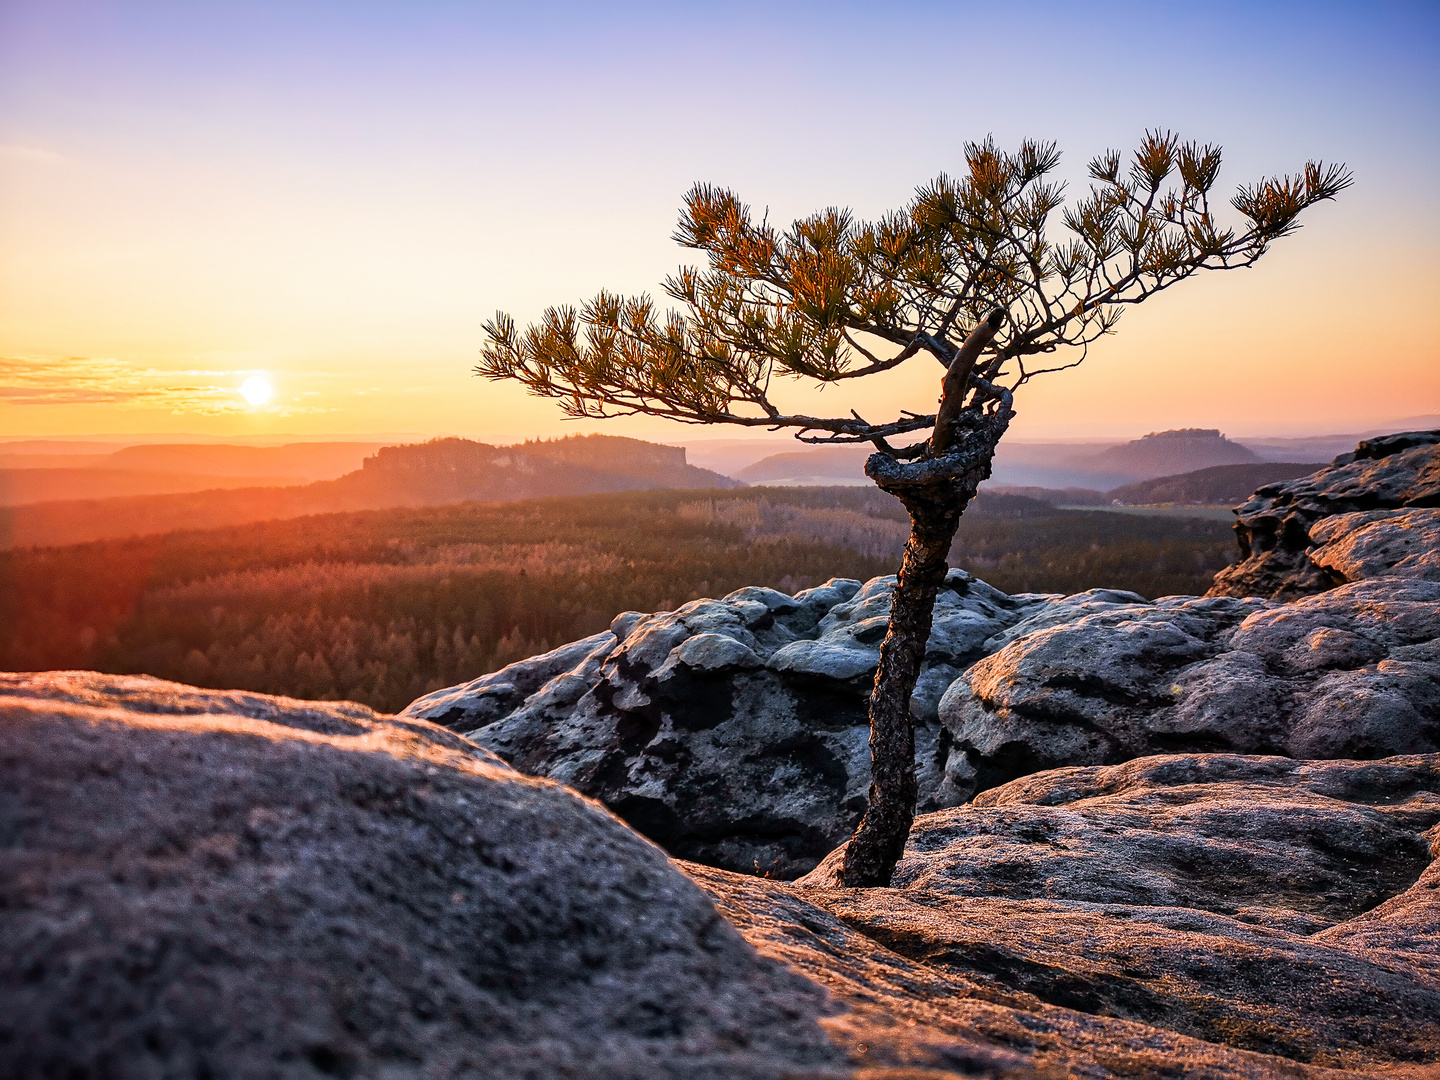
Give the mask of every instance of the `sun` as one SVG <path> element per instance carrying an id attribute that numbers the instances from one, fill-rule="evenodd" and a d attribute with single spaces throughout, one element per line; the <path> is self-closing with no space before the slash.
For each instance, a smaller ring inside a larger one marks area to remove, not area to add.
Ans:
<path id="1" fill-rule="evenodd" d="M 270 399 L 272 392 L 271 384 L 264 378 L 259 376 L 253 376 L 244 380 L 239 388 L 242 395 L 251 406 L 260 406 Z"/>

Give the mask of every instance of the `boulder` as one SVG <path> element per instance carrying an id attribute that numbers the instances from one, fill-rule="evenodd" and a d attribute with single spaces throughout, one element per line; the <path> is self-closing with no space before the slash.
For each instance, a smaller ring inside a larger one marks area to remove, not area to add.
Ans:
<path id="1" fill-rule="evenodd" d="M 996 637 L 1001 648 L 977 662 L 949 687 L 938 710 L 953 746 L 942 767 L 953 802 L 1032 772 L 1059 766 L 1105 764 L 1160 753 L 1198 751 L 1281 754 L 1299 758 L 1370 758 L 1440 751 L 1440 583 L 1415 577 L 1384 576 L 1355 582 L 1284 604 L 1253 597 L 1171 597 L 1152 602 L 1074 604 L 1075 598 L 1052 602 Z"/>
<path id="2" fill-rule="evenodd" d="M 852 831 L 865 806 L 869 775 L 867 704 L 894 590 L 893 575 L 865 583 L 841 578 L 792 596 L 761 587 L 744 588 L 719 600 L 696 600 L 672 612 L 621 614 L 609 631 L 417 700 L 402 713 L 460 730 L 527 774 L 555 778 L 602 802 L 678 857 L 739 870 L 791 877 L 807 871 Z M 1055 605 L 1059 598 L 1033 595 L 1009 596 L 955 569 L 938 596 L 924 667 L 913 699 L 923 809 L 949 805 L 955 798 L 945 774 L 949 738 L 938 723 L 939 699 L 967 665 L 984 655 L 990 640 L 1027 615 Z"/>
<path id="3" fill-rule="evenodd" d="M 9 1077 L 616 1077 L 841 1077 L 851 1072 L 817 1020 L 830 1009 L 821 990 L 753 951 L 665 855 L 598 805 L 555 783 L 522 776 L 457 734 L 419 719 L 393 720 L 361 707 L 198 690 L 152 679 L 58 673 L 0 676 L 0 1072 Z"/>
<path id="4" fill-rule="evenodd" d="M 829 989 L 841 1011 L 823 1022 L 878 1076 L 953 1076 L 985 1071 L 1096 1077 L 1276 1077 L 1435 1076 L 1440 1050 L 1440 754 L 1332 763 L 1237 755 L 1166 755 L 1115 766 L 1055 769 L 983 793 L 970 804 L 919 817 L 890 889 L 844 889 L 836 882 L 843 846 L 797 883 L 764 881 L 703 867 L 687 868 L 756 947 Z"/>
<path id="5" fill-rule="evenodd" d="M 1330 542 L 1312 533 L 1317 524 L 1333 516 L 1384 510 L 1440 506 L 1440 430 L 1394 434 L 1362 441 L 1354 452 L 1336 457 L 1331 465 L 1306 477 L 1260 487 L 1247 503 L 1236 509 L 1236 531 L 1241 561 L 1217 574 L 1209 595 L 1248 596 L 1282 599 L 1311 594 L 1355 578 L 1329 561 L 1315 562 L 1312 549 Z M 1374 576 L 1384 557 L 1372 560 L 1363 576 Z M 1391 524 L 1377 531 L 1397 538 L 1399 526 Z M 1354 522 L 1339 527 L 1348 531 Z M 1401 573 L 1410 573 L 1411 562 Z M 1433 518 L 1428 527 L 1433 537 Z"/>

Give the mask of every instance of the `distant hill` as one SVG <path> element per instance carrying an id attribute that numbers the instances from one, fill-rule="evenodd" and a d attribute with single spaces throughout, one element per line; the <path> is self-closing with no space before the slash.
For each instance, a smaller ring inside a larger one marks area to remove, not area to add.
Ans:
<path id="1" fill-rule="evenodd" d="M 297 484 L 304 482 L 283 476 L 269 477 L 244 477 L 99 468 L 21 468 L 17 469 L 0 469 L 0 506 L 15 506 L 59 500 L 87 499 L 192 492 L 210 489 Z"/>
<path id="2" fill-rule="evenodd" d="M 771 455 L 737 472 L 735 478 L 749 484 L 761 484 L 781 482 L 813 481 L 819 483 L 835 480 L 866 480 L 863 469 L 865 460 L 876 451 L 868 444 L 819 447 Z"/>
<path id="3" fill-rule="evenodd" d="M 986 485 L 982 494 L 1021 496 L 1056 506 L 1151 506 L 1162 504 L 1201 506 L 1234 506 L 1247 500 L 1254 490 L 1264 485 L 1307 475 L 1323 467 L 1323 463 L 1258 462 L 1243 464 L 1214 466 L 1189 472 L 1132 483 L 1106 491 L 1072 488 L 1061 489 L 999 485 Z"/>
<path id="4" fill-rule="evenodd" d="M 362 468 L 335 479 L 288 487 L 253 487 L 174 494 L 43 502 L 0 510 L 0 547 L 60 544 L 194 528 L 206 528 L 332 512 L 435 505 L 468 501 L 502 502 L 543 496 L 583 494 L 657 488 L 731 488 L 742 486 L 730 478 L 685 464 L 685 450 L 616 436 L 593 435 L 501 447 L 454 438 L 381 449 L 364 460 Z"/>
<path id="5" fill-rule="evenodd" d="M 224 488 L 296 485 L 335 478 L 361 468 L 366 456 L 375 452 L 384 444 L 350 443 L 300 443 L 269 447 L 197 444 L 160 444 L 129 446 L 104 454 L 0 453 L 0 507 L 43 502 L 196 492 Z"/>
<path id="6" fill-rule="evenodd" d="M 1190 505 L 1236 505 L 1247 500 L 1254 490 L 1264 485 L 1308 475 L 1324 467 L 1324 463 L 1262 462 L 1213 466 L 1173 476 L 1160 477 L 1116 488 L 1106 493 L 1109 500 L 1125 505 L 1151 505 L 1167 503 Z"/>
<path id="7" fill-rule="evenodd" d="M 1152 433 L 1133 441 L 1108 448 L 1092 455 L 1071 458 L 1069 464 L 1096 472 L 1127 475 L 1139 480 L 1178 474 L 1212 466 L 1256 463 L 1262 460 L 1255 452 L 1226 438 L 1218 429 L 1189 428 Z"/>

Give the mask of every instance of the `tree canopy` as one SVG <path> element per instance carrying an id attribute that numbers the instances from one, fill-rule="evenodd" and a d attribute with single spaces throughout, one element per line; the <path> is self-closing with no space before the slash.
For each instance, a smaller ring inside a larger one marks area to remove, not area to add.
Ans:
<path id="1" fill-rule="evenodd" d="M 1298 215 L 1315 202 L 1332 198 L 1353 181 L 1344 166 L 1310 162 L 1299 172 L 1240 187 L 1229 201 L 1242 223 L 1222 226 L 1210 198 L 1222 164 L 1220 147 L 1185 142 L 1170 132 L 1150 132 L 1126 164 L 1117 150 L 1089 162 L 1090 191 L 1066 208 L 1063 185 L 1052 179 L 1061 157 L 1055 144 L 1026 141 L 1010 154 L 990 140 L 966 145 L 963 176 L 942 175 L 919 189 L 907 206 L 870 223 L 834 206 L 778 230 L 727 189 L 699 183 L 688 193 L 674 240 L 706 254 L 707 266 L 682 268 L 664 282 L 664 292 L 683 307 L 661 312 L 652 297 L 601 292 L 585 305 L 551 307 L 524 332 L 503 312 L 484 325 L 487 339 L 477 373 L 493 379 L 516 379 L 536 394 L 556 399 L 570 417 L 596 418 L 642 413 L 693 423 L 793 428 L 807 441 L 877 441 L 934 426 L 935 414 L 907 413 L 882 420 L 785 414 L 771 402 L 770 386 L 777 375 L 830 384 L 891 369 L 924 350 L 949 365 L 960 340 L 997 307 L 1007 314 L 988 363 L 972 377 L 979 394 L 996 393 L 980 384 L 1004 377 L 1008 391 L 1039 374 L 1078 363 L 1091 343 L 1112 330 L 1124 309 L 1201 271 L 1250 266 L 1279 238 L 1299 228 Z M 1049 355 L 1069 345 L 1080 353 L 1057 364 Z M 1051 236 L 1057 210 L 1064 230 Z"/>

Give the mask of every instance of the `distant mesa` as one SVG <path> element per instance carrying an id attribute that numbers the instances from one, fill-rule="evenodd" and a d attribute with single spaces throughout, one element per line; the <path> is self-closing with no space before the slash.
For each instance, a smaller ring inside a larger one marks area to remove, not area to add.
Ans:
<path id="1" fill-rule="evenodd" d="M 501 447 L 458 438 L 445 438 L 417 444 L 381 447 L 343 476 L 294 486 L 261 486 L 263 480 L 212 479 L 205 489 L 172 494 L 141 494 L 104 481 L 121 475 L 103 470 L 86 470 L 86 488 L 72 478 L 68 488 L 55 484 L 46 500 L 44 477 L 32 483 L 35 475 L 62 470 L 13 470 L 11 507 L 0 507 L 0 547 L 63 544 L 184 529 L 217 527 L 325 513 L 436 505 L 469 501 L 500 502 L 532 498 L 659 488 L 718 489 L 744 486 L 727 476 L 688 465 L 684 448 L 664 446 L 619 436 L 587 435 Z M 239 447 L 135 447 L 125 460 L 159 464 L 172 459 L 171 450 L 205 450 L 207 462 L 223 467 L 227 454 L 233 469 L 277 462 L 233 453 L 266 449 Z M 4 498 L 6 475 L 0 471 L 0 498 Z M 66 489 L 89 497 L 64 496 Z M 208 450 L 225 451 L 211 459 Z"/>
<path id="2" fill-rule="evenodd" d="M 365 461 L 362 469 L 333 482 L 336 488 L 364 500 L 381 500 L 383 505 L 419 505 L 468 500 L 499 501 L 554 495 L 569 495 L 651 488 L 730 488 L 742 486 L 731 478 L 686 464 L 684 447 L 663 446 L 620 436 L 592 435 L 533 441 L 503 448 L 459 438 L 436 439 L 426 443 L 383 448 Z"/>
<path id="3" fill-rule="evenodd" d="M 1258 463 L 1262 459 L 1250 449 L 1228 439 L 1217 429 L 1186 428 L 1157 432 L 1118 446 L 1110 447 L 1095 454 L 1071 458 L 1068 464 L 1101 473 L 1129 474 L 1138 480 L 1193 471 L 1214 466 Z"/>

